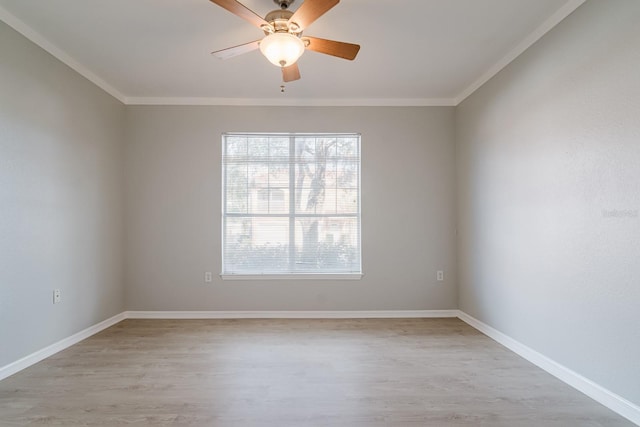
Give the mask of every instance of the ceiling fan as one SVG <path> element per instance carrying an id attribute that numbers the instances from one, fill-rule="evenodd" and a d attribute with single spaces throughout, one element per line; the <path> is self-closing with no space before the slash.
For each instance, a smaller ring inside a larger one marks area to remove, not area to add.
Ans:
<path id="1" fill-rule="evenodd" d="M 296 62 L 306 49 L 350 60 L 354 60 L 360 48 L 360 45 L 306 36 L 302 36 L 302 32 L 317 19 L 339 3 L 339 0 L 305 0 L 294 14 L 287 9 L 295 0 L 272 0 L 281 8 L 269 12 L 264 19 L 236 0 L 209 0 L 263 30 L 265 34 L 264 38 L 240 45 L 212 52 L 215 57 L 226 59 L 255 50 L 259 48 L 265 57 L 275 65 L 281 67 L 284 83 L 300 79 L 300 72 Z"/>

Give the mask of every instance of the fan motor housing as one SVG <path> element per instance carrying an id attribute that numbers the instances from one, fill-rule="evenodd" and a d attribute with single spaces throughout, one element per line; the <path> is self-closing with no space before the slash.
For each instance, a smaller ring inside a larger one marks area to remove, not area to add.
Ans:
<path id="1" fill-rule="evenodd" d="M 290 30 L 288 22 L 290 18 L 294 13 L 290 11 L 285 9 L 270 11 L 265 17 L 266 21 L 271 24 L 275 32 L 289 32 Z"/>

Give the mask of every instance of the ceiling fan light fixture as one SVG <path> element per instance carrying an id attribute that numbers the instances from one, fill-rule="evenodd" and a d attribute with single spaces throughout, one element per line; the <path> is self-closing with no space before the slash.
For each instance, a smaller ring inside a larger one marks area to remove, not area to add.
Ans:
<path id="1" fill-rule="evenodd" d="M 273 64 L 280 67 L 287 67 L 293 65 L 300 57 L 304 53 L 305 45 L 303 41 L 298 37 L 292 34 L 284 32 L 277 32 L 266 36 L 260 43 L 259 48 L 263 55 Z"/>

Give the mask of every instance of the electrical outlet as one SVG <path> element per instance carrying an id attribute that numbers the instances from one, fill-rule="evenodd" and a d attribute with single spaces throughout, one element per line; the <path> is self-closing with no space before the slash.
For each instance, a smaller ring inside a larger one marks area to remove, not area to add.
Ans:
<path id="1" fill-rule="evenodd" d="M 212 281 L 212 272 L 205 272 L 204 279 L 206 283 L 211 283 Z"/>
<path id="2" fill-rule="evenodd" d="M 61 302 L 61 290 L 59 289 L 54 289 L 53 294 L 53 304 L 56 304 Z"/>
<path id="3" fill-rule="evenodd" d="M 440 270 L 438 270 L 436 275 L 437 281 L 441 282 L 444 281 L 444 271 Z"/>

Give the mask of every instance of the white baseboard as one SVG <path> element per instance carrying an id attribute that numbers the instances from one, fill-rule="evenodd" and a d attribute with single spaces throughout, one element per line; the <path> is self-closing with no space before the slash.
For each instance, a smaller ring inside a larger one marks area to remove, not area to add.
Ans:
<path id="1" fill-rule="evenodd" d="M 458 317 L 458 310 L 399 310 L 389 311 L 385 310 L 375 311 L 131 311 L 125 312 L 127 318 L 138 319 L 235 319 L 252 318 L 275 319 L 337 319 L 360 318 L 453 318 Z"/>
<path id="2" fill-rule="evenodd" d="M 0 380 L 4 379 L 57 353 L 95 334 L 125 319 L 125 313 L 123 312 L 92 326 L 33 353 L 0 368 Z"/>
<path id="3" fill-rule="evenodd" d="M 640 426 L 640 407 L 549 358 L 519 342 L 462 311 L 458 311 L 458 317 L 463 321 L 496 341 L 517 354 L 581 392 L 608 408 Z"/>

